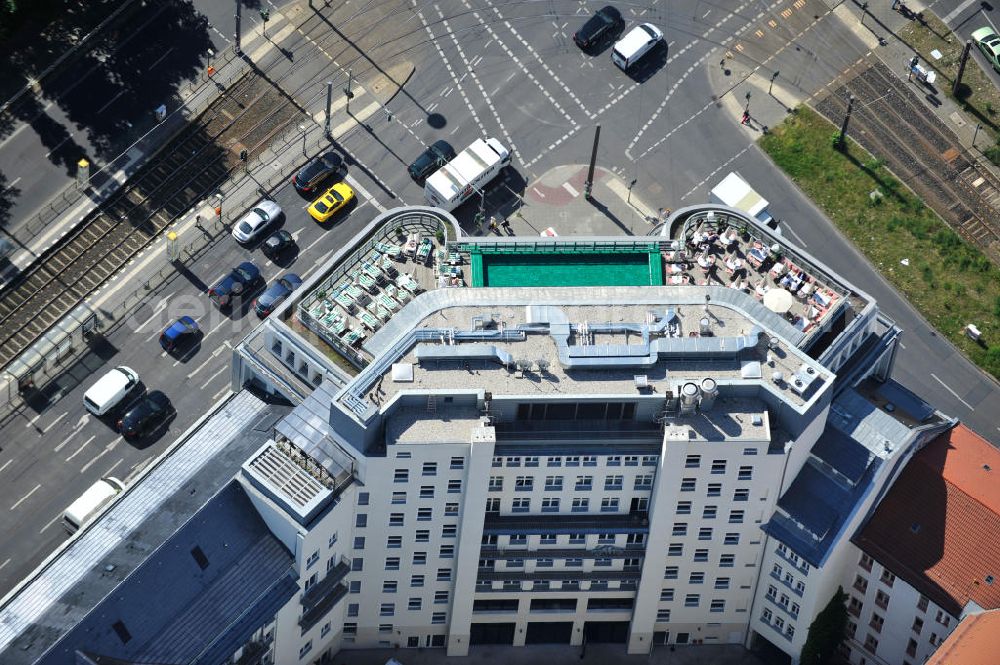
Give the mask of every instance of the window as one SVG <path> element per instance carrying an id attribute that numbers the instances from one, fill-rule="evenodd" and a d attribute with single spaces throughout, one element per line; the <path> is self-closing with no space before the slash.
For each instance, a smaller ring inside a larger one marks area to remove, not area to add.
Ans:
<path id="1" fill-rule="evenodd" d="M 413 553 L 412 557 L 412 561 L 413 565 L 426 565 L 427 553 L 419 551 Z"/>
<path id="2" fill-rule="evenodd" d="M 367 525 L 367 514 L 357 514 L 356 517 L 356 528 L 365 528 Z"/>
<path id="3" fill-rule="evenodd" d="M 515 491 L 531 491 L 533 488 L 533 476 L 517 476 L 515 480 Z"/>
<path id="4" fill-rule="evenodd" d="M 708 549 L 696 549 L 694 555 L 694 562 L 708 562 Z"/>
<path id="5" fill-rule="evenodd" d="M 404 526 L 404 513 L 390 513 L 389 526 Z"/>
<path id="6" fill-rule="evenodd" d="M 422 476 L 435 476 L 437 473 L 437 466 L 436 462 L 424 462 L 422 468 Z"/>
<path id="7" fill-rule="evenodd" d="M 539 467 L 539 457 L 535 456 L 528 456 L 524 458 L 524 463 L 526 467 Z"/>
<path id="8" fill-rule="evenodd" d="M 865 594 L 867 590 L 868 586 L 868 580 L 859 574 L 857 574 L 855 580 L 853 584 L 853 588 L 863 594 Z"/>
<path id="9" fill-rule="evenodd" d="M 395 603 L 381 603 L 379 615 L 382 616 L 393 616 L 395 612 Z"/>
<path id="10" fill-rule="evenodd" d="M 445 506 L 444 516 L 458 516 L 459 508 L 459 503 L 446 503 Z"/>
<path id="11" fill-rule="evenodd" d="M 765 623 L 770 624 L 774 615 L 770 609 L 764 608 L 761 614 L 761 621 Z"/>
<path id="12" fill-rule="evenodd" d="M 671 611 L 668 609 L 661 609 L 657 610 L 656 621 L 661 622 L 670 622 Z"/>
<path id="13" fill-rule="evenodd" d="M 617 466 L 621 466 L 621 456 L 608 456 L 606 460 L 606 465 L 610 467 Z"/>
<path id="14" fill-rule="evenodd" d="M 563 476 L 546 476 L 544 489 L 547 491 L 561 491 L 563 487 Z"/>
<path id="15" fill-rule="evenodd" d="M 689 574 L 689 584 L 704 584 L 705 574 L 706 573 L 702 572 L 696 571 Z"/>
<path id="16" fill-rule="evenodd" d="M 621 490 L 623 487 L 623 476 L 619 475 L 610 475 L 605 478 L 604 490 Z"/>
<path id="17" fill-rule="evenodd" d="M 908 642 L 906 649 L 907 655 L 911 657 L 915 657 L 918 644 L 917 641 L 911 638 Z"/>
<path id="18" fill-rule="evenodd" d="M 787 585 L 792 585 L 794 578 L 791 572 L 785 572 L 783 580 Z M 801 589 L 797 585 L 796 590 L 801 591 Z"/>
<path id="19" fill-rule="evenodd" d="M 620 505 L 620 500 L 617 498 L 603 497 L 601 505 L 601 512 L 618 512 Z"/>
<path id="20" fill-rule="evenodd" d="M 424 586 L 425 582 L 425 576 L 421 574 L 416 574 L 411 576 L 410 587 L 413 588 L 420 588 Z"/>
<path id="21" fill-rule="evenodd" d="M 922 632 L 922 629 L 924 624 L 923 620 L 919 617 L 915 617 L 912 625 L 911 630 L 918 635 Z"/>
<path id="22" fill-rule="evenodd" d="M 683 556 L 683 544 L 677 543 L 673 543 L 668 545 L 668 556 Z"/>
<path id="23" fill-rule="evenodd" d="M 410 459 L 411 457 L 411 452 L 407 451 L 397 451 L 395 457 L 398 459 Z"/>
<path id="24" fill-rule="evenodd" d="M 447 490 L 448 493 L 461 493 L 462 489 L 461 480 L 457 479 L 448 481 Z"/>
<path id="25" fill-rule="evenodd" d="M 703 513 L 703 519 L 715 519 L 717 516 L 717 506 L 714 505 L 704 506 Z"/>
<path id="26" fill-rule="evenodd" d="M 312 567 L 319 559 L 319 551 L 317 550 L 309 556 L 306 566 L 307 569 Z M 361 550 L 364 546 L 364 538 L 360 538 L 361 544 Z M 202 566 L 199 560 L 199 566 L 204 570 L 205 567 L 207 567 L 207 558 L 206 561 L 206 565 Z M 357 548 L 359 538 L 355 538 L 355 548 Z M 201 549 L 197 547 L 196 551 L 201 553 Z M 202 559 L 204 556 L 202 553 Z"/>
<path id="27" fill-rule="evenodd" d="M 447 604 L 449 601 L 449 594 L 447 590 L 441 591 L 436 591 L 434 597 L 434 604 Z"/>
<path id="28" fill-rule="evenodd" d="M 673 524 L 672 533 L 673 536 L 683 536 L 687 535 L 688 524 L 683 522 L 677 522 Z"/>
<path id="29" fill-rule="evenodd" d="M 572 512 L 586 512 L 589 508 L 589 498 L 575 498 L 572 500 L 572 504 L 571 508 Z"/>
<path id="30" fill-rule="evenodd" d="M 536 562 L 536 567 L 553 567 L 554 563 L 554 560 L 550 558 L 537 558 L 535 564 Z"/>
<path id="31" fill-rule="evenodd" d="M 641 474 L 634 477 L 634 489 L 639 490 L 643 490 L 652 489 L 653 475 L 651 474 Z"/>
<path id="32" fill-rule="evenodd" d="M 880 578 L 880 582 L 888 587 L 892 587 L 895 580 L 896 576 L 887 570 L 884 569 Z"/>
<path id="33" fill-rule="evenodd" d="M 432 614 L 432 624 L 444 624 L 446 621 L 446 612 L 436 612 Z"/>
<path id="34" fill-rule="evenodd" d="M 510 457 L 506 459 L 506 467 L 521 467 L 521 457 Z"/>
<path id="35" fill-rule="evenodd" d="M 516 498 L 512 500 L 512 512 L 528 512 L 530 509 L 530 498 Z"/>
<path id="36" fill-rule="evenodd" d="M 494 456 L 492 460 L 492 467 L 495 468 L 502 467 L 503 463 L 503 458 L 499 456 Z"/>
<path id="37" fill-rule="evenodd" d="M 434 498 L 435 494 L 435 490 L 434 486 L 421 486 L 419 494 L 420 498 Z"/>
<path id="38" fill-rule="evenodd" d="M 558 512 L 560 505 L 560 499 L 556 497 L 546 497 L 542 499 L 542 506 L 541 508 L 542 512 Z"/>
<path id="39" fill-rule="evenodd" d="M 408 598 L 408 610 L 413 611 L 418 611 L 422 609 L 422 599 L 418 597 Z"/>
<path id="40" fill-rule="evenodd" d="M 399 483 L 403 483 L 408 482 L 409 477 L 408 474 L 408 469 L 402 468 L 404 469 L 395 469 L 394 474 L 394 482 Z"/>
<path id="41" fill-rule="evenodd" d="M 925 596 L 921 595 L 919 600 L 917 604 L 917 609 L 921 611 L 926 611 L 928 607 L 929 601 Z"/>
<path id="42" fill-rule="evenodd" d="M 692 503 L 689 501 L 680 501 L 677 503 L 676 514 L 691 514 L 691 509 Z"/>
<path id="43" fill-rule="evenodd" d="M 782 593 L 779 600 L 779 604 L 784 608 L 787 609 L 790 599 L 786 594 Z"/>
<path id="44" fill-rule="evenodd" d="M 755 448 L 744 448 L 742 452 L 743 456 L 754 456 L 758 454 L 758 450 Z"/>
<path id="45" fill-rule="evenodd" d="M 780 617 L 776 617 L 773 624 L 778 631 L 780 632 L 783 627 L 784 627 L 785 623 L 784 619 Z"/>
<path id="46" fill-rule="evenodd" d="M 862 553 L 860 559 L 859 564 L 866 572 L 871 572 L 874 561 L 872 557 L 866 553 Z"/>
<path id="47" fill-rule="evenodd" d="M 875 603 L 876 605 L 883 609 L 887 609 L 890 599 L 889 595 L 880 590 L 876 592 Z"/>
<path id="48" fill-rule="evenodd" d="M 429 542 L 429 530 L 424 529 L 420 529 L 415 532 L 415 542 Z"/>
<path id="49" fill-rule="evenodd" d="M 714 588 L 718 590 L 724 590 L 730 588 L 730 577 L 720 577 L 715 579 L 714 584 Z"/>
<path id="50" fill-rule="evenodd" d="M 400 557 L 387 557 L 385 561 L 385 570 L 399 570 L 400 561 Z"/>
<path id="51" fill-rule="evenodd" d="M 733 501 L 738 502 L 744 502 L 749 501 L 749 490 L 742 488 L 734 490 Z"/>
<path id="52" fill-rule="evenodd" d="M 735 558 L 733 554 L 721 554 L 719 563 L 720 567 L 734 567 Z"/>
<path id="53" fill-rule="evenodd" d="M 580 558 L 566 558 L 565 561 L 565 567 L 582 567 L 584 561 Z"/>
<path id="54" fill-rule="evenodd" d="M 713 538 L 713 531 L 712 527 L 703 527 L 699 529 L 698 540 L 709 541 Z"/>
<path id="55" fill-rule="evenodd" d="M 616 537 L 614 533 L 602 533 L 598 535 L 598 544 L 615 544 Z"/>
<path id="56" fill-rule="evenodd" d="M 417 521 L 432 521 L 432 509 L 428 507 L 424 508 L 419 508 L 417 515 Z"/>
<path id="57" fill-rule="evenodd" d="M 397 505 L 406 503 L 406 491 L 395 491 L 392 493 L 391 504 Z"/>
<path id="58" fill-rule="evenodd" d="M 690 454 L 686 456 L 685 464 L 685 468 L 699 468 L 701 461 L 701 456 L 696 454 Z"/>
<path id="59" fill-rule="evenodd" d="M 674 601 L 674 595 L 675 591 L 672 587 L 667 589 L 662 589 L 660 595 L 660 601 Z"/>
<path id="60" fill-rule="evenodd" d="M 352 562 L 351 571 L 363 571 L 363 558 L 353 558 Z"/>
<path id="61" fill-rule="evenodd" d="M 557 456 L 547 458 L 547 467 L 562 467 L 562 457 Z"/>
<path id="62" fill-rule="evenodd" d="M 565 465 L 568 467 L 572 466 L 576 467 L 580 466 L 580 456 L 567 456 L 565 459 Z"/>
<path id="63" fill-rule="evenodd" d="M 359 607 L 360 607 L 358 603 L 353 603 L 349 604 L 348 603 L 347 614 L 348 617 L 355 617 L 359 616 Z"/>
<path id="64" fill-rule="evenodd" d="M 592 476 L 577 476 L 576 480 L 575 489 L 579 491 L 590 490 L 592 489 L 592 483 L 593 479 Z"/>
<path id="65" fill-rule="evenodd" d="M 503 476 L 490 476 L 489 481 L 488 487 L 488 491 L 493 492 L 502 491 L 503 487 Z"/>
<path id="66" fill-rule="evenodd" d="M 739 480 L 752 480 L 753 466 L 739 466 L 737 478 Z"/>
<path id="67" fill-rule="evenodd" d="M 345 635 L 356 635 L 357 631 L 357 623 L 349 622 L 351 623 L 345 623 L 344 626 L 343 631 Z"/>
<path id="68" fill-rule="evenodd" d="M 721 483 L 708 483 L 707 496 L 709 497 L 721 497 Z"/>
<path id="69" fill-rule="evenodd" d="M 685 597 L 685 607 L 697 607 L 700 602 L 700 594 L 687 594 Z"/>
<path id="70" fill-rule="evenodd" d="M 664 579 L 670 580 L 671 579 L 678 579 L 678 572 L 679 570 L 677 566 L 666 566 L 664 573 Z"/>
<path id="71" fill-rule="evenodd" d="M 711 468 L 711 474 L 724 474 L 726 470 L 726 460 L 713 460 Z"/>
<path id="72" fill-rule="evenodd" d="M 638 466 L 639 461 L 638 456 L 632 455 L 628 455 L 623 457 L 625 466 Z"/>
<path id="73" fill-rule="evenodd" d="M 334 544 L 336 544 L 338 540 L 338 533 L 334 532 L 330 537 L 328 541 L 328 548 L 332 548 Z"/>
<path id="74" fill-rule="evenodd" d="M 657 463 L 658 456 L 652 455 L 646 455 L 642 457 L 642 466 L 655 466 Z"/>
<path id="75" fill-rule="evenodd" d="M 870 621 L 869 626 L 877 632 L 880 633 L 882 630 L 884 623 L 884 618 L 877 614 L 878 613 L 873 613 Z"/>
<path id="76" fill-rule="evenodd" d="M 777 588 L 773 585 L 769 585 L 766 594 L 768 599 L 775 600 L 777 596 Z"/>
<path id="77" fill-rule="evenodd" d="M 935 621 L 945 627 L 948 627 L 950 624 L 951 616 L 946 613 L 942 610 L 938 610 L 936 616 Z"/>
<path id="78" fill-rule="evenodd" d="M 725 611 L 725 600 L 721 599 L 713 599 L 710 604 L 710 612 L 717 613 Z"/>
<path id="79" fill-rule="evenodd" d="M 436 579 L 439 581 L 451 581 L 452 575 L 451 569 L 447 568 L 439 568 L 437 571 L 437 575 Z"/>
<path id="80" fill-rule="evenodd" d="M 583 466 L 597 466 L 597 460 L 596 456 L 583 456 L 582 463 L 583 461 Z"/>
<path id="81" fill-rule="evenodd" d="M 729 532 L 725 534 L 723 545 L 738 545 L 740 538 L 740 534 L 737 532 Z"/>
<path id="82" fill-rule="evenodd" d="M 695 491 L 696 487 L 696 478 L 683 478 L 681 483 L 680 492 L 691 492 Z"/>
<path id="83" fill-rule="evenodd" d="M 786 628 L 785 635 L 790 639 L 794 638 L 795 629 L 793 625 L 789 624 Z"/>
<path id="84" fill-rule="evenodd" d="M 456 470 L 457 469 L 464 469 L 464 457 L 452 456 L 450 462 L 450 469 Z"/>
<path id="85" fill-rule="evenodd" d="M 571 544 L 584 544 L 586 539 L 585 534 L 573 533 L 569 534 L 568 543 Z"/>
<path id="86" fill-rule="evenodd" d="M 522 534 L 518 534 L 514 535 L 510 535 L 508 540 L 510 545 L 526 545 L 527 541 L 527 536 Z"/>
<path id="87" fill-rule="evenodd" d="M 349 593 L 356 594 L 361 593 L 362 586 L 361 581 L 349 581 Z"/>
<path id="88" fill-rule="evenodd" d="M 369 505 L 370 496 L 369 492 L 358 492 L 358 506 L 365 506 Z"/>
<path id="89" fill-rule="evenodd" d="M 539 539 L 540 545 L 553 545 L 557 544 L 557 534 L 541 534 Z"/>
<path id="90" fill-rule="evenodd" d="M 384 581 L 383 586 L 382 593 L 397 593 L 397 581 Z"/>
<path id="91" fill-rule="evenodd" d="M 783 570 L 780 564 L 773 564 L 772 571 L 772 575 L 779 578 L 781 577 L 782 570 Z"/>
<path id="92" fill-rule="evenodd" d="M 860 616 L 863 605 L 861 601 L 852 595 L 849 600 L 847 609 L 848 613 L 856 617 Z"/>
<path id="93" fill-rule="evenodd" d="M 801 609 L 799 604 L 794 602 L 791 604 L 790 613 L 795 617 L 797 617 Z"/>
<path id="94" fill-rule="evenodd" d="M 392 633 L 394 629 L 393 624 L 389 623 L 379 624 L 378 629 L 379 633 Z M 388 646 L 388 643 L 385 644 Z"/>
<path id="95" fill-rule="evenodd" d="M 313 645 L 312 640 L 310 640 L 300 648 L 299 653 L 299 659 L 304 658 L 311 650 Z"/>
<path id="96" fill-rule="evenodd" d="M 743 523 L 744 519 L 744 510 L 731 510 L 729 517 L 729 523 L 734 524 Z"/>
<path id="97" fill-rule="evenodd" d="M 800 594 L 800 595 L 804 593 L 805 587 L 805 583 L 800 580 L 795 583 L 795 591 Z"/>
<path id="98" fill-rule="evenodd" d="M 863 645 L 864 649 L 868 651 L 873 654 L 875 654 L 878 646 L 878 641 L 872 634 L 868 634 Z"/>

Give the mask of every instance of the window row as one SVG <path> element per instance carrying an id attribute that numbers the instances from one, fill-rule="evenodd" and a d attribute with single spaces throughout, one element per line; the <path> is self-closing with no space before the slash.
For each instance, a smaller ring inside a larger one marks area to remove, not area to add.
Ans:
<path id="1" fill-rule="evenodd" d="M 711 473 L 715 475 L 725 474 L 727 470 L 727 460 L 723 459 L 713 459 L 710 466 Z M 698 454 L 688 454 L 685 460 L 685 468 L 698 469 L 702 467 L 702 457 Z M 753 472 L 753 465 L 741 465 L 738 467 L 737 480 L 752 480 Z"/>
<path id="2" fill-rule="evenodd" d="M 572 455 L 570 456 L 553 456 L 544 458 L 546 467 L 578 467 L 583 466 L 594 467 L 598 466 L 599 457 L 603 457 L 606 466 L 657 466 L 658 455 L 647 455 L 641 456 L 635 455 L 613 456 L 581 455 Z M 539 456 L 493 456 L 492 467 L 505 467 L 509 468 L 522 467 L 539 467 L 543 465 Z"/>
<path id="3" fill-rule="evenodd" d="M 586 544 L 587 535 L 580 533 L 571 533 L 569 534 L 542 534 L 538 536 L 538 544 L 543 545 L 556 545 L 561 543 L 572 544 Z M 524 534 L 514 534 L 502 537 L 494 534 L 482 536 L 482 545 L 498 546 L 502 544 L 511 545 L 528 545 L 528 536 Z M 639 533 L 625 534 L 625 545 L 641 545 L 645 543 L 645 534 Z M 619 534 L 609 533 L 598 533 L 596 537 L 597 544 L 616 544 Z"/>
<path id="4" fill-rule="evenodd" d="M 744 522 L 745 516 L 745 510 L 741 509 L 734 509 L 729 511 L 728 523 L 739 524 Z M 692 514 L 692 502 L 688 501 L 679 501 L 674 512 L 678 515 L 688 515 Z M 702 508 L 702 519 L 715 519 L 718 515 L 718 506 L 714 505 L 707 505 Z"/>
<path id="5" fill-rule="evenodd" d="M 390 513 L 388 522 L 388 526 L 405 526 L 406 518 L 405 513 Z M 419 508 L 416 515 L 416 521 L 433 521 L 433 508 L 427 508 Z M 444 517 L 457 517 L 459 513 L 459 503 L 449 503 L 445 504 Z M 356 514 L 355 523 L 356 528 L 364 528 L 368 526 L 368 515 L 364 513 Z"/>
<path id="6" fill-rule="evenodd" d="M 531 491 L 535 489 L 536 485 L 534 476 L 516 476 L 513 481 L 513 490 L 518 491 Z M 624 475 L 609 475 L 604 478 L 603 489 L 608 490 L 623 490 L 625 486 Z M 564 476 L 551 475 L 545 477 L 543 486 L 545 491 L 562 491 L 564 487 Z M 638 490 L 648 490 L 652 488 L 653 480 L 653 474 L 640 474 L 633 478 L 632 488 Z M 573 488 L 578 491 L 588 491 L 595 488 L 594 477 L 587 475 L 576 476 Z M 502 476 L 491 476 L 489 479 L 488 490 L 492 492 L 504 491 L 505 478 Z"/>

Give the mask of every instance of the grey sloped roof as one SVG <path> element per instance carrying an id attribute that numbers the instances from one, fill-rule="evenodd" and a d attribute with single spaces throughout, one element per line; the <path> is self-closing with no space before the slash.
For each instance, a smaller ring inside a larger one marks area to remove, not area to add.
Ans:
<path id="1" fill-rule="evenodd" d="M 46 653 L 39 662 L 44 665 L 67 665 L 75 662 L 79 650 L 97 662 L 110 658 L 139 663 L 210 663 L 206 655 L 227 657 L 240 646 L 298 591 L 291 554 L 268 529 L 238 482 L 231 481 Z M 200 564 L 193 552 L 197 547 L 204 559 Z M 123 628 L 130 637 L 126 642 L 120 637 Z"/>

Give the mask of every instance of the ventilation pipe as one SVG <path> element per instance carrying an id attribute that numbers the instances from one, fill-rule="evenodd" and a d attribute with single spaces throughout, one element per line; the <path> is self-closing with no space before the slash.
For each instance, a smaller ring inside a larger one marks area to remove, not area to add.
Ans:
<path id="1" fill-rule="evenodd" d="M 700 392 L 697 384 L 693 382 L 687 382 L 681 387 L 680 396 L 680 415 L 690 415 L 696 410 Z"/>
<path id="2" fill-rule="evenodd" d="M 704 378 L 701 383 L 701 389 L 700 410 L 707 411 L 713 408 L 715 401 L 718 396 L 718 390 L 716 381 L 711 378 Z"/>

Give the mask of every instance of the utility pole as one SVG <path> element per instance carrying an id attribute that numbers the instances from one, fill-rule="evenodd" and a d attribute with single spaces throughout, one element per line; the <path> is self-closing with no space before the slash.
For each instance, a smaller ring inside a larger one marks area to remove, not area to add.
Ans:
<path id="1" fill-rule="evenodd" d="M 768 93 L 769 96 L 772 96 L 772 92 L 773 84 L 776 79 L 779 75 L 780 72 L 776 70 L 772 74 L 770 78 Z"/>
<path id="2" fill-rule="evenodd" d="M 591 157 L 587 180 L 585 183 L 585 190 L 584 195 L 587 200 L 591 200 L 594 179 L 594 175 L 600 135 L 601 125 L 596 125 Z"/>
<path id="3" fill-rule="evenodd" d="M 982 126 L 981 123 L 977 123 L 977 126 L 974 134 L 973 143 L 973 147 L 976 147 L 976 140 L 978 136 L 978 134 Z"/>
<path id="4" fill-rule="evenodd" d="M 971 40 L 967 40 L 960 60 L 958 72 L 953 85 L 952 94 L 957 97 L 959 88 L 961 84 L 962 79 L 971 48 L 972 43 Z"/>
<path id="5" fill-rule="evenodd" d="M 265 8 L 261 8 L 259 13 L 262 20 L 262 34 L 266 39 L 266 25 L 269 19 L 269 9 Z"/>
<path id="6" fill-rule="evenodd" d="M 837 143 L 837 147 L 843 150 L 846 146 L 845 142 L 849 122 L 855 98 L 852 94 L 849 98 L 847 109 L 845 115 L 841 128 Z"/>
<path id="7" fill-rule="evenodd" d="M 308 156 L 306 148 L 307 126 L 304 124 L 299 124 L 298 127 L 299 131 L 302 133 L 303 145 L 303 155 Z"/>
<path id="8" fill-rule="evenodd" d="M 236 0 L 235 23 L 234 46 L 234 53 L 238 55 L 242 55 L 240 38 L 241 32 L 241 0 Z"/>
<path id="9" fill-rule="evenodd" d="M 867 0 L 862 3 L 861 8 L 860 24 L 864 26 L 864 21 L 865 15 L 868 10 L 868 2 Z"/>
<path id="10" fill-rule="evenodd" d="M 349 106 L 351 98 L 352 100 L 353 94 L 351 89 L 352 85 L 352 70 L 349 70 L 348 75 L 348 81 L 346 86 L 343 90 L 345 94 L 346 100 L 345 108 L 348 114 L 350 114 L 350 110 Z"/>
<path id="11" fill-rule="evenodd" d="M 325 134 L 328 138 L 332 138 L 331 133 L 331 110 L 332 106 L 333 84 L 330 80 L 327 84 L 326 111 L 325 120 Z"/>
<path id="12" fill-rule="evenodd" d="M 744 113 L 749 114 L 750 102 L 751 96 L 751 92 L 752 91 L 748 90 L 745 95 L 746 104 Z"/>

